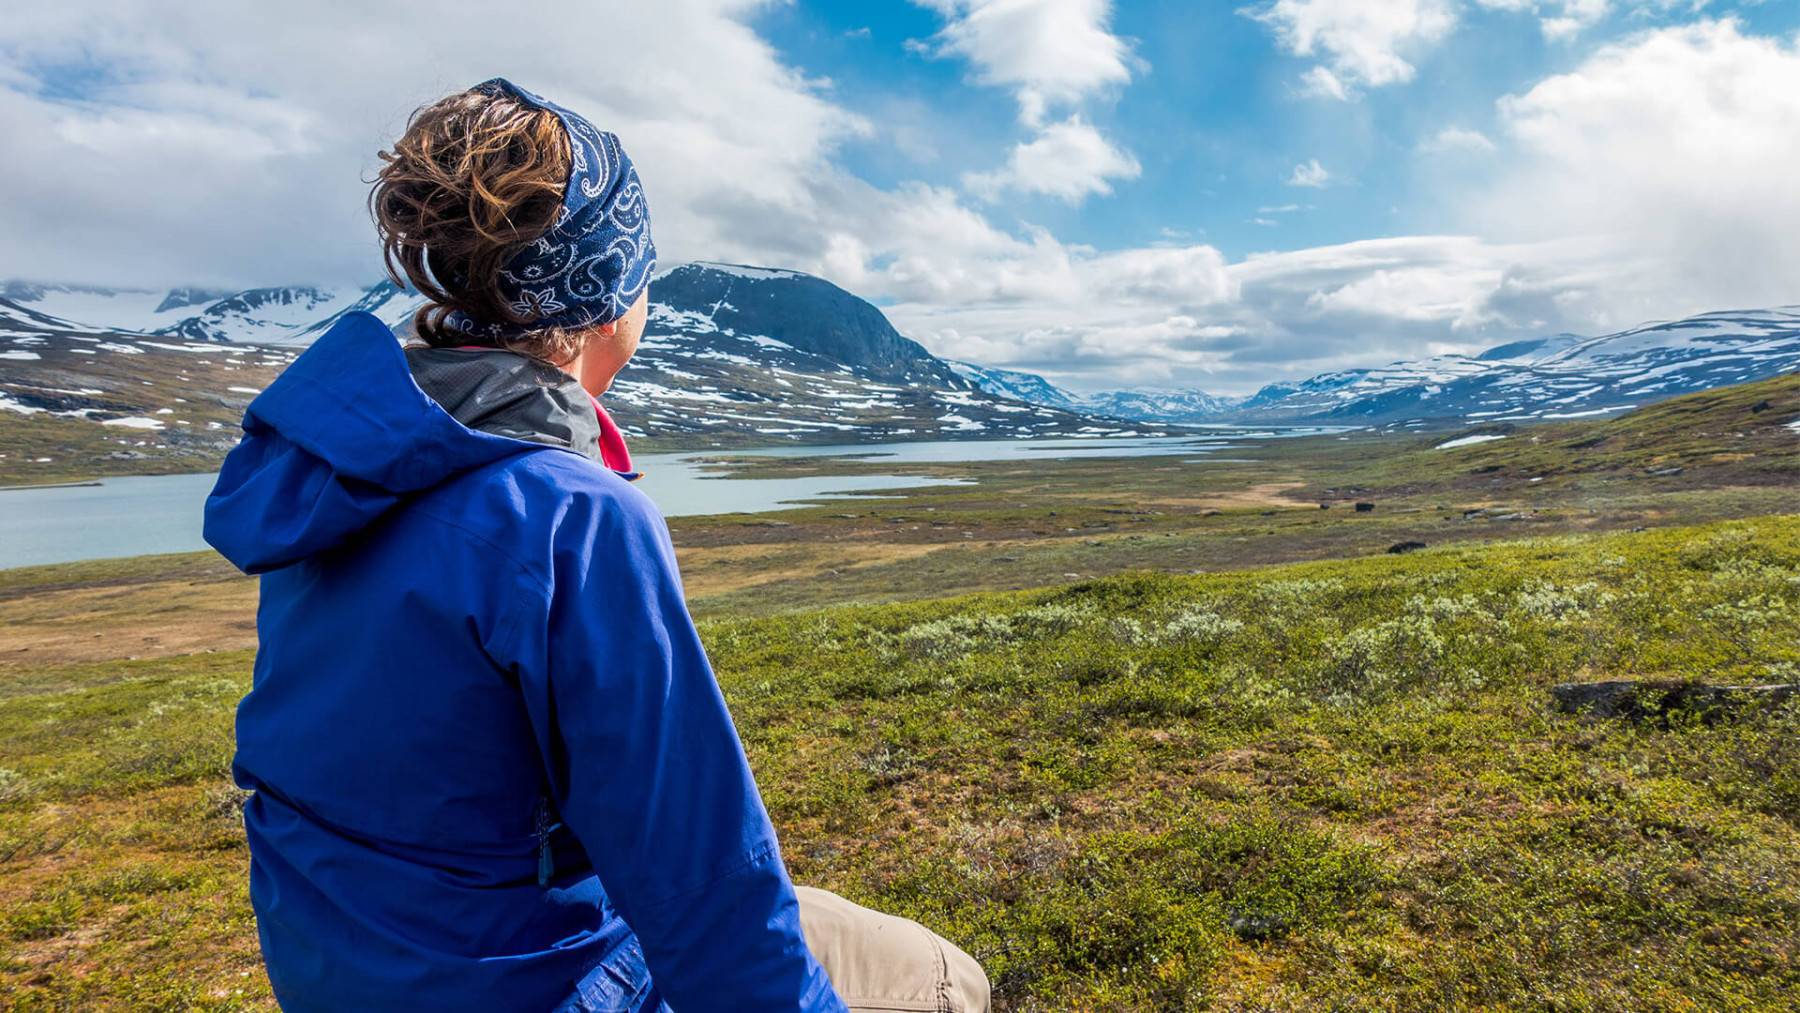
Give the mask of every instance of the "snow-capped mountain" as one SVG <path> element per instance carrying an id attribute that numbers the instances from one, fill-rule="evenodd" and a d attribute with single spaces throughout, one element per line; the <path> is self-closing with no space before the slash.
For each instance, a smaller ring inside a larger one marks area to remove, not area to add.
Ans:
<path id="1" fill-rule="evenodd" d="M 821 279 L 796 272 L 697 262 L 675 268 L 653 282 L 651 321 L 637 357 L 616 382 L 610 398 L 628 432 L 676 446 L 1169 432 L 1167 427 L 1198 423 L 1257 425 L 1324 423 L 1418 427 L 1606 415 L 1687 392 L 1800 370 L 1800 307 L 1707 314 L 1591 338 L 1562 334 L 1504 344 L 1473 356 L 1445 355 L 1269 385 L 1247 399 L 1221 398 L 1198 391 L 1126 390 L 1077 395 L 1030 373 L 941 360 L 895 331 L 878 308 Z M 276 287 L 227 293 L 191 288 L 157 291 L 8 283 L 0 285 L 0 409 L 173 433 L 180 423 L 207 427 L 226 422 L 301 348 L 346 313 L 366 309 L 403 333 L 421 298 L 384 281 L 366 288 Z"/>
<path id="2" fill-rule="evenodd" d="M 167 290 L 113 289 L 90 286 L 42 285 L 15 281 L 0 284 L 0 296 L 15 307 L 77 329 L 168 336 L 190 340 L 270 345 L 309 343 L 319 328 L 352 309 L 365 309 L 386 319 L 409 314 L 413 300 L 386 280 L 369 288 L 270 287 L 231 292 L 184 287 Z"/>
<path id="3" fill-rule="evenodd" d="M 1056 386 L 1038 374 L 983 366 L 950 360 L 951 367 L 983 390 L 997 395 L 1078 412 L 1138 421 L 1173 424 L 1197 422 L 1236 406 L 1237 400 L 1214 396 L 1198 390 L 1175 391 L 1152 388 L 1124 389 L 1084 395 L 1073 393 Z"/>
<path id="4" fill-rule="evenodd" d="M 1026 402 L 1080 411 L 1078 396 L 1054 385 L 1043 377 L 1033 373 L 982 366 L 955 360 L 946 360 L 952 369 L 984 391 L 1000 396 Z"/>
<path id="5" fill-rule="evenodd" d="M 918 344 L 900 336 L 876 307 L 821 279 L 800 273 L 713 263 L 693 263 L 676 268 L 653 281 L 650 322 L 636 356 L 615 381 L 609 397 L 628 432 L 671 437 L 698 444 L 760 441 L 854 442 L 864 440 L 1119 434 L 1149 429 L 985 392 Z"/>
<path id="6" fill-rule="evenodd" d="M 661 448 L 708 448 L 787 442 L 836 443 L 953 438 L 1167 434 L 1168 430 L 988 394 L 892 327 L 876 307 L 820 279 L 798 273 L 715 264 L 689 264 L 656 279 L 649 325 L 634 361 L 615 381 L 607 405 L 626 431 Z M 315 337 L 346 312 L 368 309 L 404 335 L 420 299 L 385 282 L 362 290 L 259 289 L 225 295 L 190 290 L 156 293 L 49 286 L 7 285 L 0 296 L 0 416 L 34 416 L 58 435 L 46 456 L 59 461 L 144 461 L 144 468 L 192 468 L 215 460 L 236 441 L 236 421 L 249 401 Z M 80 323 L 59 314 L 87 313 Z"/>
<path id="7" fill-rule="evenodd" d="M 1307 421 L 1360 422 L 1376 425 L 1430 426 L 1489 421 L 1521 421 L 1610 415 L 1686 393 L 1760 379 L 1800 370 L 1800 305 L 1763 310 L 1715 312 L 1670 322 L 1658 322 L 1591 339 L 1565 334 L 1501 345 L 1474 356 L 1444 355 L 1371 369 L 1323 374 L 1298 384 L 1271 385 L 1216 420 L 1238 423 Z"/>
<path id="8" fill-rule="evenodd" d="M 1092 413 L 1137 420 L 1171 423 L 1195 423 L 1207 421 L 1235 406 L 1238 400 L 1212 395 L 1200 390 L 1176 391 L 1151 388 L 1112 391 L 1082 396 L 1077 401 L 1078 408 Z"/>
<path id="9" fill-rule="evenodd" d="M 1287 424 L 1320 422 L 1419 427 L 1609 415 L 1685 393 L 1800 371 L 1800 306 L 1775 309 L 1709 313 L 1677 321 L 1654 323 L 1595 338 L 1563 334 L 1506 343 L 1473 356 L 1442 355 L 1366 369 L 1328 372 L 1301 381 L 1270 384 L 1244 399 L 1220 398 L 1200 392 L 1124 391 L 1082 396 L 1063 391 L 1034 374 L 956 363 L 955 367 L 985 390 L 1037 403 L 1108 416 L 1171 423 Z"/>

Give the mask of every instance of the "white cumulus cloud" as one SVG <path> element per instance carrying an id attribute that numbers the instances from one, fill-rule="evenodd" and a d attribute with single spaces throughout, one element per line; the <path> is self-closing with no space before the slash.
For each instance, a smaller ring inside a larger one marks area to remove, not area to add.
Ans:
<path id="1" fill-rule="evenodd" d="M 1420 144 L 1420 150 L 1433 153 L 1454 152 L 1491 153 L 1497 149 L 1494 144 L 1484 133 L 1460 127 L 1453 126 L 1444 128 Z"/>
<path id="2" fill-rule="evenodd" d="M 846 196 L 831 159 L 838 145 L 867 126 L 786 65 L 741 19 L 762 5 L 754 0 L 671 0 L 651 6 L 614 0 L 546 0 L 518 18 L 465 17 L 423 0 L 367 5 L 335 0 L 272 9 L 220 0 L 198 0 L 173 7 L 140 0 L 89 0 L 22 8 L 0 22 L 0 171 L 9 193 L 0 206 L 0 276 L 108 282 L 225 284 L 372 280 L 380 270 L 363 201 L 376 150 L 397 135 L 414 106 L 501 73 L 549 95 L 620 134 L 644 175 L 664 254 L 674 259 L 770 246 L 750 230 L 760 215 L 805 214 Z M 617 37 L 633 39 L 597 62 L 591 36 L 541 30 L 554 23 L 604 23 Z"/>
<path id="3" fill-rule="evenodd" d="M 1011 89 L 1019 105 L 1021 122 L 1032 131 L 1032 139 L 1015 144 L 1002 168 L 964 174 L 963 185 L 977 196 L 992 202 L 1008 191 L 1048 195 L 1079 204 L 1087 195 L 1112 193 L 1111 179 L 1136 179 L 1142 171 L 1136 159 L 1076 113 L 1056 122 L 1046 122 L 1051 110 L 1077 107 L 1096 96 L 1115 91 L 1130 81 L 1134 66 L 1142 66 L 1126 41 L 1110 31 L 1113 0 L 913 0 L 945 17 L 947 23 L 924 49 L 934 55 L 961 57 L 974 69 L 977 82 Z"/>
<path id="4" fill-rule="evenodd" d="M 1410 81 L 1417 71 L 1407 56 L 1444 38 L 1457 25 L 1456 4 L 1451 0 L 1277 0 L 1264 6 L 1247 8 L 1242 12 L 1270 27 L 1282 47 L 1295 56 L 1321 59 L 1320 65 L 1307 73 L 1305 84 L 1309 93 L 1347 98 L 1349 85 L 1379 86 Z"/>
<path id="5" fill-rule="evenodd" d="M 1800 43 L 1750 35 L 1730 19 L 1648 31 L 1600 49 L 1573 71 L 1546 79 L 1524 93 L 1501 100 L 1499 112 L 1517 153 L 1491 191 L 1475 201 L 1482 214 L 1474 221 L 1485 233 L 1531 239 L 1585 236 L 1605 241 L 1617 255 L 1652 261 L 1648 274 L 1628 279 L 1614 298 L 1627 307 L 1635 301 L 1659 306 L 1658 313 L 1793 301 L 1800 284 L 1794 268 L 1800 261 L 1800 192 L 1793 167 L 1800 164 Z"/>
<path id="6" fill-rule="evenodd" d="M 1074 105 L 1097 93 L 1127 84 L 1137 63 L 1127 42 L 1110 31 L 1113 0 L 913 0 L 943 16 L 948 21 L 932 42 L 931 51 L 939 55 L 962 57 L 970 63 L 981 83 L 1013 89 L 1023 120 L 1030 125 L 1040 124 L 1052 107 Z"/>
<path id="7" fill-rule="evenodd" d="M 963 184 L 973 192 L 992 200 L 1005 190 L 1045 194 L 1076 204 L 1090 194 L 1111 193 L 1110 179 L 1136 179 L 1142 170 L 1136 159 L 1107 140 L 1097 129 L 1074 116 L 1067 120 L 1043 128 L 1033 140 L 1015 146 L 1006 165 L 997 171 L 966 174 Z"/>
<path id="8" fill-rule="evenodd" d="M 1475 0 L 1480 7 L 1517 12 L 1528 12 L 1538 16 L 1540 28 L 1546 38 L 1554 40 L 1569 40 L 1604 19 L 1612 10 L 1611 0 Z M 1688 0 L 1649 0 L 1632 5 L 1641 7 L 1654 6 L 1666 8 Z M 1704 6 L 1705 0 L 1699 0 L 1695 7 Z"/>
<path id="9" fill-rule="evenodd" d="M 1312 188 L 1325 188 L 1335 177 L 1315 158 L 1305 163 L 1297 164 L 1287 181 L 1287 185 Z"/>

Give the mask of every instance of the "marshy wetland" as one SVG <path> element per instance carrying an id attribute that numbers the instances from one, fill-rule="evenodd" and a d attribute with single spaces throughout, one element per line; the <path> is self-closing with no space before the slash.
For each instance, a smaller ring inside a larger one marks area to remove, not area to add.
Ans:
<path id="1" fill-rule="evenodd" d="M 1800 716 L 1793 707 L 1658 711 L 1635 721 L 1557 711 L 1549 689 L 1560 682 L 1637 679 L 1652 697 L 1691 680 L 1728 685 L 1800 682 L 1800 442 L 1800 376 L 1680 398 L 1609 421 L 1266 441 L 1251 460 L 1111 459 L 939 462 L 756 457 L 719 462 L 764 477 L 869 473 L 963 480 L 857 502 L 671 520 L 689 596 L 797 879 L 927 923 L 983 961 L 1003 1011 L 1517 1010 L 1794 1010 L 1800 966 Z M 271 1011 L 244 882 L 248 861 L 228 773 L 233 707 L 250 683 L 256 584 L 207 553 L 0 570 L 0 1004 L 15 1010 Z"/>

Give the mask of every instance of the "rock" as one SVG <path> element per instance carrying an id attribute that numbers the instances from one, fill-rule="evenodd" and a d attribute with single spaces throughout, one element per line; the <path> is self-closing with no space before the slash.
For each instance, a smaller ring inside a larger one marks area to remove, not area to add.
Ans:
<path id="1" fill-rule="evenodd" d="M 1420 541 L 1404 541 L 1393 544 L 1385 551 L 1390 554 L 1400 554 L 1409 553 L 1418 550 L 1427 548 L 1427 544 Z"/>
<path id="2" fill-rule="evenodd" d="M 1221 515 L 1221 511 L 1217 509 L 1207 509 L 1198 515 L 1202 517 L 1209 517 Z"/>
<path id="3" fill-rule="evenodd" d="M 1261 512 L 1261 516 L 1273 516 L 1277 515 L 1278 511 L 1274 510 L 1266 510 Z"/>
<path id="4" fill-rule="evenodd" d="M 1276 939 L 1286 935 L 1288 928 L 1287 919 L 1278 914 L 1233 909 L 1227 912 L 1228 917 L 1227 926 L 1241 940 L 1254 942 Z"/>
<path id="5" fill-rule="evenodd" d="M 1329 503 L 1320 503 L 1318 507 L 1322 510 L 1328 510 L 1332 507 Z"/>
<path id="6" fill-rule="evenodd" d="M 854 514 L 839 513 L 829 515 L 830 518 L 839 519 L 860 519 L 860 515 Z"/>
<path id="7" fill-rule="evenodd" d="M 1375 508 L 1374 502 L 1359 501 L 1354 504 L 1355 512 L 1362 513 L 1372 512 Z"/>
<path id="8" fill-rule="evenodd" d="M 1751 407 L 1752 414 L 1759 414 L 1771 408 L 1771 403 L 1766 399 L 1760 401 Z"/>
<path id="9" fill-rule="evenodd" d="M 1653 476 L 1664 477 L 1678 475 L 1683 473 L 1685 469 L 1682 467 L 1671 467 L 1662 469 L 1649 469 L 1648 473 Z"/>
<path id="10" fill-rule="evenodd" d="M 993 561 L 999 563 L 1004 563 L 1017 562 L 1019 557 L 1011 556 L 996 556 Z"/>
<path id="11" fill-rule="evenodd" d="M 1800 686 L 1789 684 L 1751 685 L 1714 685 L 1696 681 L 1668 680 L 1613 680 L 1590 683 L 1567 683 L 1554 686 L 1551 691 L 1557 709 L 1566 713 L 1590 713 L 1598 717 L 1667 722 L 1672 715 L 1680 711 L 1696 715 L 1703 721 L 1710 722 L 1746 707 L 1783 704 L 1800 695 Z"/>
<path id="12" fill-rule="evenodd" d="M 791 526 L 790 522 L 774 520 L 764 520 L 762 521 L 751 521 L 743 522 L 743 526 L 778 527 L 786 527 Z"/>

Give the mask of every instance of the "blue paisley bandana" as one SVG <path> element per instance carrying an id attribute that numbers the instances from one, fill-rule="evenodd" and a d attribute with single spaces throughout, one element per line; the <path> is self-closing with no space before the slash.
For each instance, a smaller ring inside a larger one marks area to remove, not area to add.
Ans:
<path id="1" fill-rule="evenodd" d="M 570 138 L 573 162 L 561 213 L 549 231 L 517 254 L 498 274 L 498 287 L 514 313 L 526 319 L 525 323 L 477 319 L 464 312 L 450 313 L 442 323 L 446 330 L 475 337 L 503 339 L 554 327 L 576 330 L 621 319 L 646 289 L 657 260 L 642 185 L 632 163 L 614 134 L 599 130 L 583 117 L 498 77 L 476 87 L 480 90 L 507 96 L 557 115 Z"/>

